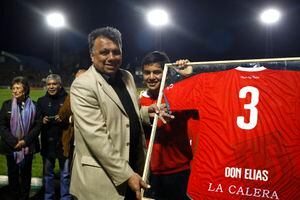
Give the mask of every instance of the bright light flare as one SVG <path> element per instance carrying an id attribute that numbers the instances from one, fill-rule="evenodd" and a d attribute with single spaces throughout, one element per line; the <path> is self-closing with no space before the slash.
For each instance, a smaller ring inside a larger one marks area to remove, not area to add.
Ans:
<path id="1" fill-rule="evenodd" d="M 64 16 L 61 13 L 55 12 L 54 13 L 48 14 L 46 18 L 48 25 L 49 25 L 54 28 L 60 28 L 64 26 L 65 26 L 65 20 Z"/>
<path id="2" fill-rule="evenodd" d="M 262 14 L 260 16 L 261 21 L 264 23 L 269 24 L 273 24 L 279 21 L 279 20 L 281 16 L 281 14 L 279 10 L 275 9 L 271 9 L 273 8 L 269 9 L 268 9 L 262 12 Z"/>
<path id="3" fill-rule="evenodd" d="M 161 26 L 165 25 L 169 22 L 169 18 L 167 12 L 161 9 L 156 9 L 151 11 L 147 14 L 147 18 L 150 24 L 154 26 Z"/>

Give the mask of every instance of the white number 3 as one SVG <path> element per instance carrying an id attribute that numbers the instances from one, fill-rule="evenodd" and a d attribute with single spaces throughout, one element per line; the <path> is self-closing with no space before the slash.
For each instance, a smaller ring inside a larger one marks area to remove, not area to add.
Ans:
<path id="1" fill-rule="evenodd" d="M 257 124 L 258 115 L 258 111 L 256 107 L 254 107 L 258 104 L 259 100 L 259 91 L 257 88 L 250 86 L 245 86 L 247 87 L 243 87 L 239 92 L 239 98 L 246 98 L 246 95 L 248 92 L 251 93 L 251 101 L 249 104 L 245 104 L 244 107 L 244 109 L 246 109 L 250 110 L 250 115 L 249 122 L 245 122 L 245 117 L 243 116 L 238 116 L 237 119 L 237 124 L 239 128 L 247 130 L 253 129 Z"/>

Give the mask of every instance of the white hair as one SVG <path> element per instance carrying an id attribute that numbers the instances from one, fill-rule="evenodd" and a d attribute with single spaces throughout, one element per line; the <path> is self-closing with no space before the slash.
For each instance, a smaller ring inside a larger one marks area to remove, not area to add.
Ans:
<path id="1" fill-rule="evenodd" d="M 54 80 L 60 84 L 61 84 L 61 79 L 60 75 L 56 74 L 52 74 L 48 75 L 46 79 L 46 83 L 47 83 L 51 80 Z"/>

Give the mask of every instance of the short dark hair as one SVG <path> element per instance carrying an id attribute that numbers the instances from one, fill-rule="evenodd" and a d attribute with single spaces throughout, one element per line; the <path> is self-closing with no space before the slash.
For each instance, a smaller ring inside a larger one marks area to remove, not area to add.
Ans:
<path id="1" fill-rule="evenodd" d="M 30 86 L 27 78 L 22 76 L 16 76 L 18 77 L 14 77 L 11 83 L 11 90 L 14 84 L 22 84 L 24 89 L 25 95 L 25 97 L 28 97 L 30 92 Z"/>
<path id="2" fill-rule="evenodd" d="M 170 61 L 170 60 L 166 53 L 164 52 L 158 51 L 155 51 L 148 53 L 142 60 L 141 66 L 142 64 L 142 70 L 143 70 L 145 65 L 153 64 L 154 63 L 158 63 L 161 67 L 162 68 L 163 68 L 165 63 L 169 63 Z"/>
<path id="3" fill-rule="evenodd" d="M 102 37 L 107 38 L 111 40 L 116 44 L 118 45 L 121 50 L 122 48 L 122 38 L 121 34 L 119 30 L 115 28 L 107 26 L 108 27 L 104 27 L 93 30 L 88 36 L 89 48 L 90 53 L 94 52 L 93 51 L 95 41 L 98 37 Z"/>

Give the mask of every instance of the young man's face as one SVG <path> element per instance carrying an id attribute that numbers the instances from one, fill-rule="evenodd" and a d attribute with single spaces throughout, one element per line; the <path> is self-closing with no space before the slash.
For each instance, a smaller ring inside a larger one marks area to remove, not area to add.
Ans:
<path id="1" fill-rule="evenodd" d="M 163 71 L 163 70 L 159 63 L 151 63 L 153 64 L 144 65 L 143 68 L 143 80 L 145 84 L 149 91 L 150 92 L 159 92 L 159 90 L 161 82 Z"/>
<path id="2" fill-rule="evenodd" d="M 93 49 L 93 51 L 90 55 L 95 68 L 100 72 L 107 75 L 112 76 L 116 73 L 121 65 L 122 61 L 122 53 L 120 47 L 111 40 L 107 38 L 102 37 L 98 37 L 95 41 Z"/>

